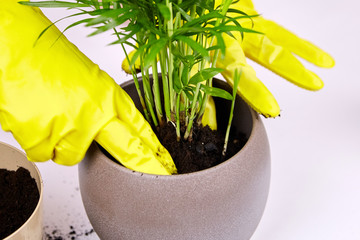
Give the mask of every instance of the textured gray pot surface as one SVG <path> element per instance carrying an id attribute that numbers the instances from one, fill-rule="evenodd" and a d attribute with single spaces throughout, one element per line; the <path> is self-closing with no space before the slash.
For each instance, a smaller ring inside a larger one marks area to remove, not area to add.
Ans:
<path id="1" fill-rule="evenodd" d="M 87 214 L 94 229 L 101 239 L 108 240 L 233 240 L 250 239 L 262 217 L 268 195 L 270 179 L 270 154 L 267 136 L 262 122 L 259 116 L 238 97 L 234 122 L 238 129 L 248 135 L 249 139 L 244 148 L 233 157 L 223 163 L 209 169 L 188 174 L 165 176 L 150 175 L 132 171 L 107 158 L 94 142 L 91 146 L 84 160 L 79 164 L 79 178 L 82 197 Z M 228 111 L 226 106 L 222 106 L 224 100 L 216 101 L 217 107 L 218 123 L 227 122 Z M 122 87 L 133 97 L 134 91 L 128 91 L 129 83 Z M 223 87 L 228 84 L 221 82 L 215 84 Z"/>

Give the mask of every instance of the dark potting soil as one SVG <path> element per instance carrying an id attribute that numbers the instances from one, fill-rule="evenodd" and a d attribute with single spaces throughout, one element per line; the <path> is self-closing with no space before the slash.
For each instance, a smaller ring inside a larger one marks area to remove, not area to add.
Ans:
<path id="1" fill-rule="evenodd" d="M 193 127 L 192 140 L 188 141 L 180 140 L 178 143 L 176 136 L 176 132 L 174 126 L 169 123 L 159 129 L 157 134 L 160 141 L 169 152 L 173 159 L 178 170 L 178 174 L 188 173 L 203 170 L 219 164 L 230 158 L 238 152 L 245 144 L 247 140 L 245 134 L 230 135 L 226 155 L 222 157 L 222 152 L 224 144 L 225 134 L 224 132 L 211 130 L 208 126 L 205 127 L 197 125 Z M 232 129 L 231 133 L 237 132 Z"/>
<path id="2" fill-rule="evenodd" d="M 0 169 L 0 240 L 11 234 L 25 223 L 27 219 L 31 216 L 37 205 L 40 197 L 36 182 L 31 176 L 27 169 L 21 167 L 14 171 L 10 171 L 6 169 Z"/>

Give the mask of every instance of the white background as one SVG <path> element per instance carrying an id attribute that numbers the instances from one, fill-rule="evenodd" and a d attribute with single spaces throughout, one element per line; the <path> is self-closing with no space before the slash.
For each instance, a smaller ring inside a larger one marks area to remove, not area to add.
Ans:
<path id="1" fill-rule="evenodd" d="M 352 240 L 360 240 L 360 79 L 359 75 L 360 63 L 360 2 L 356 0 L 304 0 L 300 1 L 290 0 L 253 0 L 256 7 L 265 18 L 274 20 L 301 36 L 320 46 L 335 58 L 336 66 L 332 69 L 320 69 L 310 64 L 305 63 L 308 68 L 316 72 L 325 82 L 324 89 L 316 93 L 303 90 L 287 82 L 271 72 L 249 61 L 256 71 L 258 76 L 267 86 L 276 97 L 282 109 L 281 117 L 274 119 L 264 119 L 272 150 L 272 177 L 269 198 L 263 218 L 252 239 L 257 240 L 337 240 L 341 239 Z M 44 224 L 48 233 L 56 230 L 64 235 L 70 232 L 70 224 L 81 236 L 76 239 L 98 239 L 97 234 L 84 235 L 91 227 L 83 208 L 78 187 L 77 167 L 65 167 L 50 162 L 38 164 L 45 184 L 44 201 Z M 119 46 L 108 47 L 104 46 L 112 40 L 104 41 L 102 37 L 85 38 L 88 31 L 79 26 L 77 29 L 68 31 L 66 35 L 74 43 L 91 59 L 112 76 L 118 83 L 131 78 L 121 71 L 120 65 L 123 58 Z M 10 134 L 0 131 L 0 140 L 20 148 Z M 64 12 L 45 10 L 46 15 L 52 20 L 58 19 Z"/>

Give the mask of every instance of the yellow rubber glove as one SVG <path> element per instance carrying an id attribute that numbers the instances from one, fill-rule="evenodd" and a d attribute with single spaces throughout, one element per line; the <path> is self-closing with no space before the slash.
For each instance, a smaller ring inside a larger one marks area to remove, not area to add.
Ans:
<path id="1" fill-rule="evenodd" d="M 269 90 L 265 86 L 256 76 L 256 72 L 251 66 L 246 63 L 246 58 L 239 41 L 227 35 L 223 36 L 226 45 L 226 49 L 224 57 L 219 56 L 217 62 L 216 66 L 225 70 L 221 73 L 228 83 L 233 87 L 234 83 L 234 77 L 236 68 L 243 73 L 241 73 L 240 81 L 238 87 L 237 92 L 242 98 L 246 102 L 256 111 L 266 117 L 277 117 L 280 113 L 280 108 L 276 100 Z"/>
<path id="2" fill-rule="evenodd" d="M 323 87 L 323 83 L 320 78 L 310 71 L 306 69 L 292 53 L 293 53 L 310 62 L 320 67 L 327 68 L 332 68 L 335 64 L 334 59 L 327 53 L 308 41 L 301 38 L 272 21 L 264 19 L 263 17 L 253 17 L 254 25 L 254 29 L 263 33 L 265 35 L 251 34 L 245 34 L 243 45 L 244 51 L 247 57 L 255 61 L 293 83 L 303 88 L 310 90 L 318 90 Z M 237 9 L 242 9 L 247 13 L 252 15 L 257 14 L 251 1 L 252 0 L 242 0 L 230 6 Z M 251 28 L 251 22 L 247 20 L 247 26 Z"/>
<path id="3" fill-rule="evenodd" d="M 132 74 L 132 70 L 131 69 L 130 64 L 127 58 L 124 58 L 122 62 L 122 69 L 128 74 Z M 141 71 L 140 60 L 140 58 L 137 58 L 134 65 L 133 69 L 134 73 L 137 73 Z M 134 50 L 128 54 L 128 58 L 131 60 L 136 51 Z"/>
<path id="4" fill-rule="evenodd" d="M 243 51 L 247 57 L 260 64 L 300 87 L 310 90 L 320 90 L 323 86 L 323 82 L 317 75 L 305 68 L 293 53 L 320 67 L 329 68 L 333 67 L 335 63 L 334 59 L 328 54 L 319 48 L 307 41 L 298 37 L 278 24 L 260 17 L 252 17 L 253 22 L 248 19 L 240 21 L 243 27 L 252 28 L 265 34 L 244 33 L 244 39 L 241 39 L 240 34 L 235 34 L 239 43 L 236 45 L 234 38 L 226 37 L 226 44 L 228 48 L 224 59 L 219 58 L 217 66 L 228 68 L 222 73 L 230 84 L 233 82 L 233 72 L 237 65 L 243 65 L 243 73 L 240 81 L 239 92 L 242 97 L 257 111 L 267 117 L 274 117 L 280 114 L 280 108 L 271 94 L 261 82 L 256 77 L 251 67 L 248 66 L 245 61 Z M 240 0 L 229 6 L 251 15 L 258 15 L 251 0 Z M 222 0 L 216 0 L 216 5 L 221 4 Z M 228 15 L 232 16 L 232 12 Z"/>
<path id="5" fill-rule="evenodd" d="M 38 9 L 20 5 L 16 0 L 7 0 L 2 2 L 0 9 L 0 122 L 3 129 L 12 132 L 15 138 L 26 152 L 30 161 L 45 161 L 51 159 L 60 164 L 71 165 L 78 163 L 83 158 L 88 147 L 94 139 L 98 142 L 126 167 L 141 172 L 157 174 L 170 174 L 177 171 L 168 152 L 159 142 L 149 125 L 137 110 L 129 97 L 113 80 L 109 75 L 102 71 L 62 35 L 56 42 L 60 32 L 56 27 L 52 27 L 34 44 L 40 32 L 51 23 Z"/>

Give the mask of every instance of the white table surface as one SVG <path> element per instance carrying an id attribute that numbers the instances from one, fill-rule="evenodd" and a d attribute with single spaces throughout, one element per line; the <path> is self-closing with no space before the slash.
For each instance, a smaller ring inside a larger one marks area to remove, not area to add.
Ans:
<path id="1" fill-rule="evenodd" d="M 341 239 L 352 240 L 360 240 L 360 79 L 359 75 L 360 63 L 360 2 L 356 0 L 305 0 L 301 1 L 289 0 L 254 0 L 254 4 L 263 16 L 276 21 L 301 36 L 310 40 L 329 52 L 336 60 L 336 68 L 323 70 L 307 63 L 308 68 L 316 72 L 325 82 L 324 89 L 316 93 L 303 90 L 287 82 L 271 72 L 249 61 L 256 71 L 259 78 L 263 81 L 276 97 L 282 109 L 281 117 L 274 119 L 264 119 L 271 146 L 272 164 L 272 175 L 270 193 L 264 216 L 252 239 L 257 240 L 337 240 Z M 84 211 L 79 190 L 77 167 L 66 167 L 57 165 L 50 161 L 37 164 L 44 180 L 45 189 L 44 196 L 44 224 L 48 233 L 55 230 L 66 236 L 71 230 L 71 225 L 80 236 L 75 239 L 99 239 L 94 233 L 87 236 L 84 234 L 92 228 Z M 111 40 L 104 42 L 102 37 L 85 38 L 88 31 L 79 26 L 76 30 L 69 30 L 66 35 L 74 43 L 89 57 L 112 76 L 120 83 L 130 78 L 119 69 L 123 56 L 119 46 L 104 46 Z M 10 134 L 0 131 L 0 140 L 20 148 Z M 64 11 L 45 10 L 46 15 L 52 20 L 58 19 Z M 62 28 L 66 23 L 57 25 Z"/>

